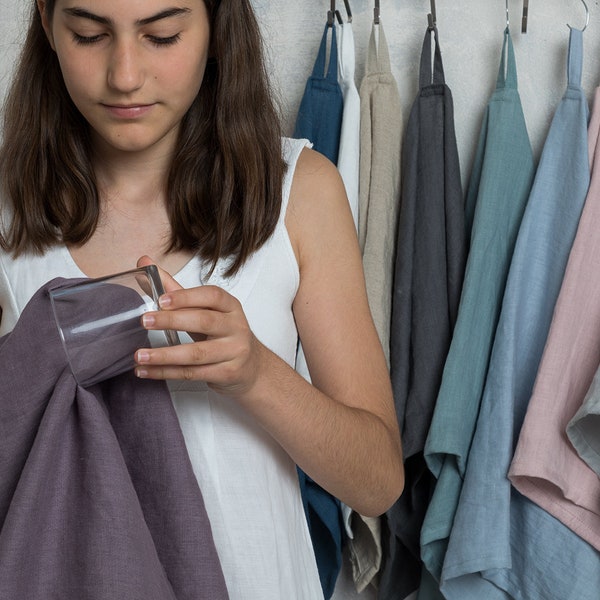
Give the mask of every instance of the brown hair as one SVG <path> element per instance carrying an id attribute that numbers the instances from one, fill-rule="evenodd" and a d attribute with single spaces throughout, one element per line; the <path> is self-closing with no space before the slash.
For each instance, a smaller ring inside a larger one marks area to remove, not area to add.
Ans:
<path id="1" fill-rule="evenodd" d="M 184 118 L 167 181 L 167 207 L 172 233 L 169 250 L 193 249 L 214 265 L 220 257 L 234 257 L 228 273 L 236 272 L 248 256 L 265 242 L 274 230 L 280 212 L 282 183 L 285 165 L 282 159 L 280 121 L 269 88 L 258 24 L 248 0 L 204 0 L 209 14 L 211 33 L 210 56 L 199 93 Z M 4 110 L 4 138 L 0 151 L 0 188 L 3 202 L 8 202 L 10 221 L 5 231 L 0 231 L 0 247 L 17 255 L 26 251 L 42 252 L 50 246 L 61 243 L 77 245 L 85 243 L 95 231 L 100 213 L 100 202 L 90 155 L 89 126 L 71 100 L 64 83 L 57 58 L 47 40 L 36 5 L 33 1 L 31 22 Z M 52 17 L 54 0 L 47 2 L 48 17 Z"/>

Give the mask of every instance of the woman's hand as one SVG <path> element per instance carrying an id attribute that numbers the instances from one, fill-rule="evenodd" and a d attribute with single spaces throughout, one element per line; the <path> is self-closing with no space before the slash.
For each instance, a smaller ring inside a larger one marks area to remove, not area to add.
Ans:
<path id="1" fill-rule="evenodd" d="M 224 290 L 215 286 L 201 286 L 185 290 L 165 271 L 161 269 L 160 273 L 166 292 L 160 299 L 161 311 L 146 313 L 141 320 L 147 330 L 160 330 L 169 329 L 188 332 L 194 342 L 171 347 L 139 349 L 135 354 L 137 377 L 156 379 L 181 379 L 205 381 L 210 387 L 222 393 L 238 398 L 248 394 L 256 381 L 265 349 L 253 335 L 239 301 Z M 150 257 L 142 257 L 138 262 L 138 267 L 152 264 Z"/>

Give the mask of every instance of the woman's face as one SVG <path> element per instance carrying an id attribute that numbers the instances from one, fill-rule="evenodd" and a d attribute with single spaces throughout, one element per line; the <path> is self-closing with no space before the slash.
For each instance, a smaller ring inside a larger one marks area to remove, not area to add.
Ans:
<path id="1" fill-rule="evenodd" d="M 45 0 L 38 0 L 45 30 L 59 60 L 65 83 L 72 100 L 92 128 L 94 141 L 99 150 L 134 152 L 157 148 L 169 153 L 173 149 L 181 121 L 197 94 L 202 81 L 208 54 L 210 31 L 207 11 L 203 0 L 57 0 L 50 22 L 44 16 Z"/>

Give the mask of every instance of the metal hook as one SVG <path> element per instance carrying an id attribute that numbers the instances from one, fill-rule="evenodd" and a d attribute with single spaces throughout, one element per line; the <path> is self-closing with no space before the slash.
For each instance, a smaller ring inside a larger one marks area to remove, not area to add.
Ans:
<path id="1" fill-rule="evenodd" d="M 528 16 L 528 0 L 524 0 L 523 4 L 522 23 L 521 33 L 525 33 L 527 32 Z"/>
<path id="2" fill-rule="evenodd" d="M 379 0 L 375 0 L 374 5 L 374 19 L 373 23 L 378 25 L 380 22 L 380 4 Z"/>
<path id="3" fill-rule="evenodd" d="M 506 29 L 509 29 L 509 4 L 508 0 L 505 0 L 506 10 Z"/>
<path id="4" fill-rule="evenodd" d="M 334 21 L 336 13 L 336 11 L 335 0 L 331 0 L 330 6 L 330 10 L 327 13 L 327 25 L 330 27 L 334 25 Z"/>
<path id="5" fill-rule="evenodd" d="M 584 32 L 587 27 L 589 23 L 590 18 L 589 9 L 585 1 L 586 0 L 582 0 L 582 2 L 585 8 L 586 12 L 586 21 L 584 26 L 582 30 L 580 31 Z M 568 24 L 566 25 L 570 28 L 572 27 Z"/>
<path id="6" fill-rule="evenodd" d="M 436 27 L 436 11 L 435 0 L 430 0 L 431 9 L 431 13 L 427 15 L 428 17 L 428 26 L 431 30 L 432 29 Z"/>
<path id="7" fill-rule="evenodd" d="M 353 18 L 351 9 L 350 5 L 349 0 L 344 0 L 344 3 L 347 15 L 347 20 L 350 24 L 352 22 L 352 18 Z"/>

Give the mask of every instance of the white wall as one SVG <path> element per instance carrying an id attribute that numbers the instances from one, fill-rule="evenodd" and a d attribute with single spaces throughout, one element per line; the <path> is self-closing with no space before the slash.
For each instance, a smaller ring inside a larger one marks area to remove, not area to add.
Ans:
<path id="1" fill-rule="evenodd" d="M 24 4 L 23 0 L 0 0 L 0 98 L 4 95 L 12 65 L 18 51 L 18 45 L 19 37 L 24 26 L 23 20 Z"/>

